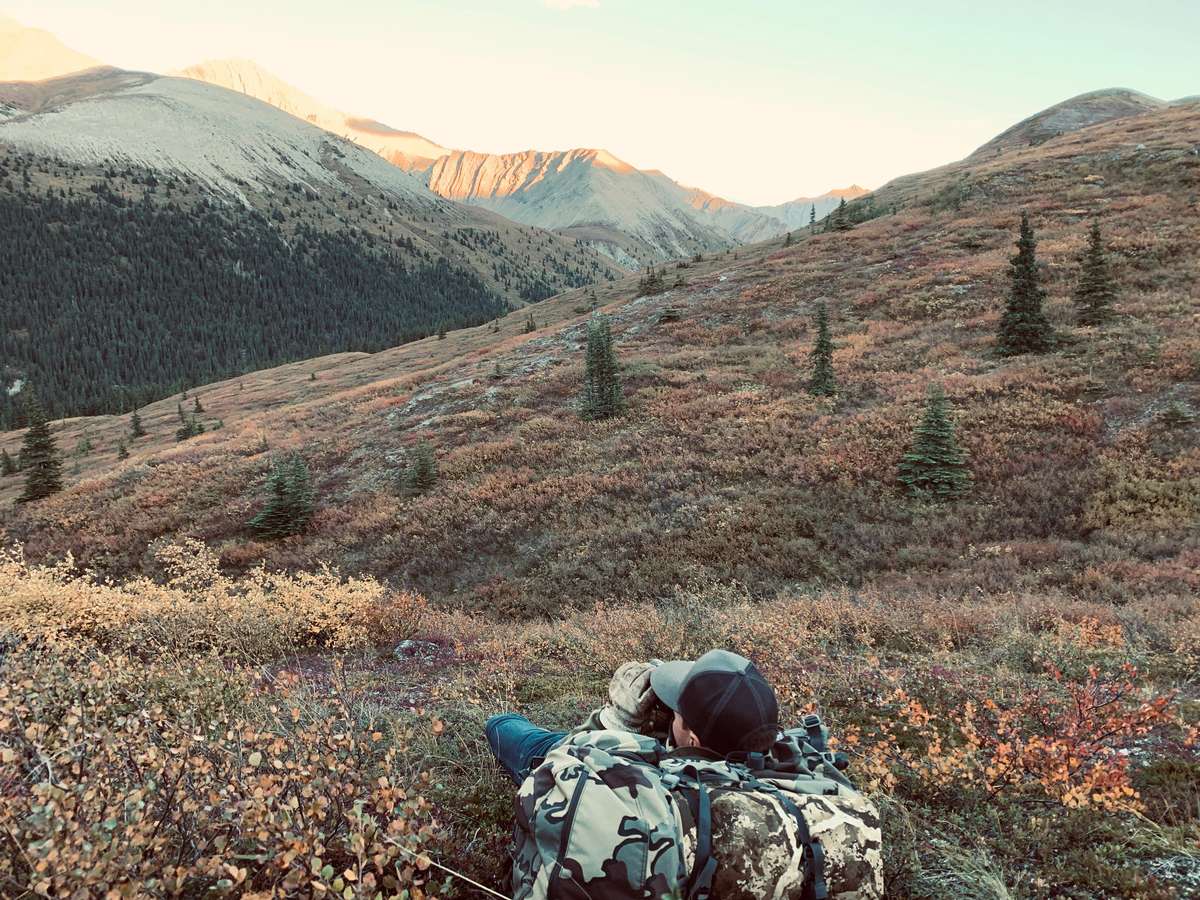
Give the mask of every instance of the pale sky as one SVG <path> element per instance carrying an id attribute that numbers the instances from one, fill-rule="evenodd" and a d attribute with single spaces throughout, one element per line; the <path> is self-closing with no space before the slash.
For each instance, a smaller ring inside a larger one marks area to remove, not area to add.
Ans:
<path id="1" fill-rule="evenodd" d="M 680 182 L 747 204 L 772 204 L 856 182 L 874 188 L 893 177 L 958 159 L 1021 118 L 1075 94 L 1107 87 L 1130 87 L 1168 100 L 1200 92 L 1200 0 L 1019 0 L 973 4 L 954 0 L 411 0 L 0 0 L 0 13 L 54 33 L 68 46 L 119 67 L 166 71 L 211 58 L 246 57 L 329 105 L 423 135 L 446 146 L 490 152 L 599 146 L 640 168 L 659 168 Z"/>

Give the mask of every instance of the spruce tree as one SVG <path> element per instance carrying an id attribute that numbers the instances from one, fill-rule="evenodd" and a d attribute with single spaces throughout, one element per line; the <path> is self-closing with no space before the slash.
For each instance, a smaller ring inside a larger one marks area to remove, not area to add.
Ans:
<path id="1" fill-rule="evenodd" d="M 180 421 L 183 425 L 187 425 L 188 419 L 186 415 L 183 410 L 182 402 L 177 402 L 177 414 Z"/>
<path id="2" fill-rule="evenodd" d="M 267 496 L 264 508 L 248 522 L 248 527 L 264 538 L 280 538 L 300 533 L 304 531 L 312 517 L 315 507 L 315 496 L 310 473 L 302 457 L 297 453 L 292 453 L 289 457 L 275 461 L 267 478 L 265 487 Z"/>
<path id="3" fill-rule="evenodd" d="M 424 493 L 432 488 L 436 482 L 437 476 L 436 458 L 431 444 L 427 441 L 421 441 L 410 453 L 404 477 L 404 489 L 408 492 L 414 494 Z"/>
<path id="4" fill-rule="evenodd" d="M 194 398 L 193 407 L 193 413 L 197 415 L 204 413 L 204 409 L 201 403 L 198 395 Z"/>
<path id="5" fill-rule="evenodd" d="M 815 203 L 810 206 L 810 218 L 809 225 L 810 229 L 815 229 L 816 219 Z"/>
<path id="6" fill-rule="evenodd" d="M 1093 221 L 1090 233 L 1089 245 L 1083 259 L 1079 281 L 1075 293 L 1079 324 L 1091 326 L 1102 324 L 1111 317 L 1116 291 L 1107 264 L 1098 221 Z"/>
<path id="7" fill-rule="evenodd" d="M 966 456 L 956 442 L 954 426 L 950 416 L 949 404 L 940 385 L 935 385 L 930 389 L 923 419 L 915 432 L 912 447 L 903 457 L 899 465 L 898 479 L 912 496 L 942 500 L 952 499 L 965 493 L 970 487 L 971 477 L 966 464 Z"/>
<path id="8" fill-rule="evenodd" d="M 1042 309 L 1045 293 L 1039 284 L 1036 254 L 1036 241 L 1027 214 L 1023 212 L 1021 222 L 1016 254 L 1010 261 L 1011 288 L 1005 311 L 1001 319 L 998 337 L 998 350 L 1005 356 L 1045 352 L 1051 348 L 1053 341 L 1052 331 Z"/>
<path id="9" fill-rule="evenodd" d="M 117 460 L 126 460 L 130 455 L 125 440 L 121 439 L 118 444 L 117 455 Z"/>
<path id="10" fill-rule="evenodd" d="M 536 331 L 538 326 L 537 325 L 533 313 L 530 312 L 524 326 L 524 333 L 532 333 Z"/>
<path id="11" fill-rule="evenodd" d="M 137 438 L 148 434 L 145 430 L 139 414 L 136 410 L 131 414 L 130 421 L 130 437 Z"/>
<path id="12" fill-rule="evenodd" d="M 852 226 L 845 198 L 843 196 L 834 214 L 832 223 L 834 230 L 840 231 L 849 230 Z"/>
<path id="13" fill-rule="evenodd" d="M 16 464 L 8 453 L 6 449 L 0 449 L 0 477 L 8 477 L 16 474 L 18 470 Z"/>
<path id="14" fill-rule="evenodd" d="M 28 426 L 20 452 L 22 467 L 26 474 L 25 487 L 17 502 L 28 502 L 44 498 L 62 489 L 62 461 L 47 420 L 36 395 L 29 389 L 25 403 Z"/>
<path id="15" fill-rule="evenodd" d="M 177 441 L 182 441 L 202 434 L 205 430 L 204 426 L 201 421 L 194 415 L 184 419 L 184 423 L 176 430 L 176 437 Z"/>
<path id="16" fill-rule="evenodd" d="M 810 356 L 812 371 L 808 387 L 809 393 L 818 396 L 833 396 L 836 392 L 836 383 L 832 363 L 833 344 L 831 338 L 826 305 L 822 301 L 817 308 L 817 338 Z"/>
<path id="17" fill-rule="evenodd" d="M 611 331 L 607 317 L 593 314 L 588 326 L 588 338 L 585 362 L 584 385 L 580 400 L 580 412 L 583 418 L 589 420 L 603 420 L 623 413 L 625 407 Z"/>

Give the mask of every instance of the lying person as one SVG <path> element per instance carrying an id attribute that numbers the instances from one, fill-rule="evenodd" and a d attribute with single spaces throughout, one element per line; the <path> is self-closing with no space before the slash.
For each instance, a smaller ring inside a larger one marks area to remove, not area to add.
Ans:
<path id="1" fill-rule="evenodd" d="M 609 686 L 609 702 L 571 732 L 548 731 L 513 713 L 494 716 L 485 725 L 489 745 L 501 767 L 519 787 L 514 831 L 513 898 L 687 898 L 819 900 L 828 897 L 869 899 L 883 896 L 881 838 L 877 811 L 841 772 L 846 759 L 827 750 L 827 733 L 818 716 L 806 716 L 803 729 L 781 731 L 776 694 L 750 659 L 716 648 L 694 661 L 630 662 L 619 667 Z"/>

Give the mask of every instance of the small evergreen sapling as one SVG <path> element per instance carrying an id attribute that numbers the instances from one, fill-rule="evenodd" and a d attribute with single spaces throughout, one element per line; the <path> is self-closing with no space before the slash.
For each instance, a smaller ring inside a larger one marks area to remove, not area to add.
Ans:
<path id="1" fill-rule="evenodd" d="M 126 443 L 124 439 L 122 439 L 118 442 L 117 455 L 117 460 L 123 460 L 128 459 L 130 455 Z"/>
<path id="2" fill-rule="evenodd" d="M 29 502 L 43 498 L 62 490 L 62 460 L 48 422 L 35 394 L 29 390 L 25 403 L 28 428 L 24 437 L 20 455 L 25 476 L 25 487 L 17 502 Z"/>
<path id="3" fill-rule="evenodd" d="M 432 445 L 427 441 L 421 441 L 410 451 L 404 476 L 403 487 L 406 492 L 412 494 L 421 494 L 426 492 L 434 486 L 437 480 L 437 472 L 436 459 Z"/>
<path id="4" fill-rule="evenodd" d="M 248 526 L 259 535 L 266 538 L 280 538 L 301 533 L 307 528 L 315 509 L 315 494 L 309 469 L 301 456 L 296 452 L 289 456 L 275 461 L 267 478 L 265 487 L 267 498 L 263 509 L 249 521 Z"/>
<path id="5" fill-rule="evenodd" d="M 135 410 L 131 415 L 130 420 L 130 438 L 136 438 L 141 437 L 147 434 L 145 430 L 139 413 Z"/>
<path id="6" fill-rule="evenodd" d="M 587 420 L 602 420 L 621 414 L 625 406 L 608 318 L 602 315 L 593 315 L 588 326 L 588 337 L 585 361 L 584 385 L 580 400 L 580 415 Z"/>
<path id="7" fill-rule="evenodd" d="M 967 492 L 971 483 L 966 456 L 957 443 L 948 403 L 940 385 L 930 388 L 923 420 L 915 431 L 912 449 L 901 458 L 898 479 L 912 496 L 942 500 L 953 499 Z"/>
<path id="8" fill-rule="evenodd" d="M 998 337 L 998 350 L 1005 356 L 1045 352 L 1052 348 L 1053 340 L 1052 330 L 1042 308 L 1046 292 L 1040 287 L 1036 254 L 1036 240 L 1026 212 L 1022 214 L 1016 255 L 1010 259 L 1011 288 L 1005 311 L 1001 319 Z"/>
<path id="9" fill-rule="evenodd" d="M 817 338 L 810 356 L 812 371 L 808 387 L 809 393 L 818 396 L 833 396 L 836 392 L 836 381 L 832 364 L 832 356 L 833 346 L 830 332 L 826 305 L 822 301 L 817 308 Z"/>
<path id="10" fill-rule="evenodd" d="M 193 408 L 193 413 L 197 415 L 203 414 L 205 412 L 204 408 L 201 403 L 198 395 L 194 397 Z"/>
<path id="11" fill-rule="evenodd" d="M 1090 326 L 1102 324 L 1111 317 L 1113 304 L 1116 297 L 1116 289 L 1108 268 L 1098 222 L 1093 221 L 1090 233 L 1088 248 L 1083 259 L 1079 281 L 1075 293 L 1079 324 Z"/>
<path id="12" fill-rule="evenodd" d="M 184 419 L 182 426 L 176 430 L 176 437 L 177 441 L 182 441 L 197 436 L 205 432 L 205 428 L 201 421 L 194 415 Z"/>

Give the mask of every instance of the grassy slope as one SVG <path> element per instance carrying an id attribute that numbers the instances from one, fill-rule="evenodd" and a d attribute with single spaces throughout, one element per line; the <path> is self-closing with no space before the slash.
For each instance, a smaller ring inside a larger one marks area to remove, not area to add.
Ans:
<path id="1" fill-rule="evenodd" d="M 236 569 L 264 559 L 272 565 L 310 566 L 322 560 L 398 580 L 438 597 L 529 613 L 605 596 L 656 597 L 694 579 L 740 580 L 758 594 L 812 582 L 942 590 L 950 595 L 1023 588 L 1118 600 L 1149 592 L 1185 595 L 1197 589 L 1200 453 L 1195 425 L 1167 429 L 1156 416 L 1172 402 L 1199 407 L 1195 214 L 1200 165 L 1191 143 L 1200 115 L 1193 106 L 1110 123 L 974 166 L 959 164 L 894 182 L 877 193 L 878 209 L 900 208 L 844 234 L 821 235 L 668 271 L 688 281 L 662 297 L 634 300 L 631 278 L 599 289 L 599 301 L 613 319 L 632 413 L 612 425 L 586 426 L 573 413 L 589 294 L 575 291 L 537 306 L 538 332 L 525 336 L 516 313 L 494 334 L 486 326 L 368 356 L 315 359 L 197 390 L 211 419 L 223 418 L 225 429 L 179 446 L 173 443 L 175 398 L 142 411 L 152 436 L 134 444 L 130 461 L 114 466 L 113 451 L 124 422 L 108 419 L 67 422 L 59 444 L 70 451 L 86 428 L 97 447 L 65 494 L 9 516 L 7 528 L 37 558 L 73 550 L 78 561 L 115 575 L 139 569 L 148 541 L 180 533 L 204 538 Z M 971 499 L 946 510 L 906 502 L 895 491 L 894 474 L 929 383 L 946 384 L 977 484 Z M 1017 213 L 1027 207 L 1039 234 L 1051 315 L 1064 347 L 1053 355 L 1001 361 L 991 351 Z M 322 503 L 310 535 L 274 546 L 250 542 L 241 524 L 253 513 L 271 453 L 256 450 L 264 433 L 272 451 L 302 447 L 319 479 Z M 1070 294 L 1088 219 L 1099 216 L 1121 288 L 1118 320 L 1100 333 L 1073 328 Z M 842 392 L 834 405 L 803 393 L 813 304 L 830 303 Z M 390 487 L 406 447 L 424 436 L 438 448 L 441 484 L 420 500 L 399 498 Z M 3 501 L 18 491 L 15 478 L 0 488 Z"/>

